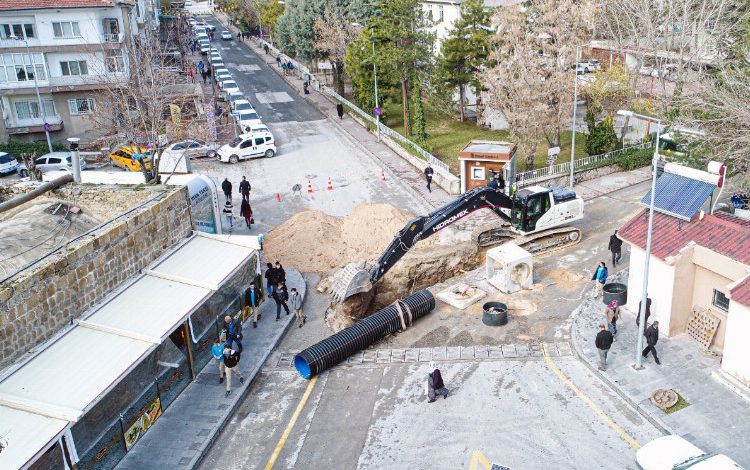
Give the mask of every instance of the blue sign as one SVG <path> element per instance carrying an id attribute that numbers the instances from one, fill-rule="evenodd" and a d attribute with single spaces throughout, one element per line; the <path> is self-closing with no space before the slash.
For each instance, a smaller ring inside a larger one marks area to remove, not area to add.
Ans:
<path id="1" fill-rule="evenodd" d="M 44 128 L 45 132 L 50 132 L 51 128 L 50 124 L 45 122 L 44 124 Z"/>
<path id="2" fill-rule="evenodd" d="M 375 107 L 373 110 L 373 114 L 376 116 L 381 116 L 382 114 L 382 108 L 380 107 Z"/>

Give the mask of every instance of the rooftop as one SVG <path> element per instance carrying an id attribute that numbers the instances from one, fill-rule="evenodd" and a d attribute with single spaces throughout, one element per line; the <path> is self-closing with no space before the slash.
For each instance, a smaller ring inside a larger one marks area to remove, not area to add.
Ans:
<path id="1" fill-rule="evenodd" d="M 498 141 L 489 141 L 473 140 L 465 146 L 460 152 L 461 156 L 466 153 L 495 154 L 499 156 L 509 156 L 512 151 L 515 150 L 515 144 L 510 142 Z"/>
<path id="2" fill-rule="evenodd" d="M 130 3 L 128 2 L 117 2 L 113 0 L 31 0 L 27 1 L 21 0 L 0 0 L 0 11 L 26 10 L 41 9 L 81 8 L 82 7 L 108 7 L 112 6 L 116 3 Z"/>

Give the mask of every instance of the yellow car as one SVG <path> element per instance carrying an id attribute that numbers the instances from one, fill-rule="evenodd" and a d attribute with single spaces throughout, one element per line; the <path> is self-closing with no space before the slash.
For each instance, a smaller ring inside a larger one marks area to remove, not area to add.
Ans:
<path id="1" fill-rule="evenodd" d="M 144 147 L 137 147 L 134 145 L 125 145 L 116 148 L 109 155 L 114 165 L 128 171 L 142 172 L 141 163 L 133 157 L 134 152 L 143 156 L 142 161 L 148 171 L 152 168 L 151 160 L 152 160 L 150 151 Z"/>

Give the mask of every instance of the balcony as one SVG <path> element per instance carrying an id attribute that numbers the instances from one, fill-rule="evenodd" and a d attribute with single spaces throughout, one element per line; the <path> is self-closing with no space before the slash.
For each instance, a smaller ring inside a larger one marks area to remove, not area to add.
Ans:
<path id="1" fill-rule="evenodd" d="M 103 33 L 103 38 L 104 42 L 109 43 L 118 43 L 122 42 L 123 38 L 123 34 L 121 33 Z"/>
<path id="2" fill-rule="evenodd" d="M 0 48 L 24 48 L 27 46 L 23 40 L 5 38 L 0 40 Z M 28 41 L 29 46 L 33 48 L 41 45 L 39 38 L 29 38 Z"/>
<path id="3" fill-rule="evenodd" d="M 15 121 L 10 119 L 5 119 L 4 123 L 8 134 L 13 135 L 45 132 L 44 123 L 44 119 L 40 118 L 24 119 L 16 119 Z M 61 131 L 64 127 L 62 118 L 58 115 L 53 116 L 47 116 L 46 121 L 49 126 L 49 132 Z"/>

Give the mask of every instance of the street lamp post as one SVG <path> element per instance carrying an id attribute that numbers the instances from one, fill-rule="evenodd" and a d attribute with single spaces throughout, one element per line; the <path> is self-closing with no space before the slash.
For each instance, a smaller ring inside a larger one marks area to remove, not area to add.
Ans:
<path id="1" fill-rule="evenodd" d="M 580 51 L 581 47 L 579 44 L 576 48 L 576 53 L 574 65 L 574 94 L 573 109 L 571 146 L 570 167 L 570 177 L 569 185 L 572 190 L 574 184 L 574 169 L 575 151 L 576 131 L 577 109 L 578 76 L 578 63 L 580 59 Z"/>
<path id="2" fill-rule="evenodd" d="M 377 79 L 376 54 L 376 48 L 375 43 L 374 32 L 373 30 L 372 45 L 372 55 L 373 65 L 374 83 L 375 103 L 375 107 L 379 109 L 378 83 Z M 377 140 L 379 143 L 381 140 L 380 114 L 376 114 Z M 361 24 L 353 21 L 352 25 L 356 27 L 365 27 Z"/>
<path id="3" fill-rule="evenodd" d="M 44 108 L 39 89 L 35 65 L 28 41 L 24 38 L 23 38 L 12 35 L 9 37 L 12 39 L 23 41 L 25 44 L 31 67 L 33 71 L 34 84 L 39 108 L 44 124 L 44 129 L 48 146 L 49 152 L 53 152 L 49 129 Z M 28 71 L 26 71 L 26 77 L 28 80 Z"/>
<path id="4" fill-rule="evenodd" d="M 649 270 L 651 251 L 655 197 L 657 174 L 657 165 L 659 153 L 659 146 L 661 127 L 661 119 L 630 112 L 632 111 L 621 111 L 617 113 L 626 116 L 635 117 L 656 123 L 657 128 L 656 135 L 655 149 L 652 161 L 652 171 L 651 192 L 649 206 L 649 214 L 647 232 L 646 248 L 643 272 L 643 277 L 639 317 L 639 329 L 637 337 L 635 356 L 635 363 L 633 367 L 637 370 L 643 369 L 642 360 L 643 340 L 646 320 L 645 319 L 645 314 L 647 306 L 648 291 Z"/>

